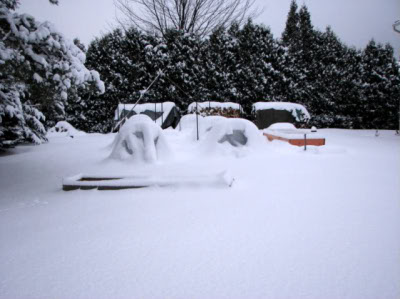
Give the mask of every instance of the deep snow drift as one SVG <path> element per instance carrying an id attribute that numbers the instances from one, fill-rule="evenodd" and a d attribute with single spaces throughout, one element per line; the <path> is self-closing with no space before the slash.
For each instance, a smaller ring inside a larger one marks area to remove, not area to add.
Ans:
<path id="1" fill-rule="evenodd" d="M 50 138 L 50 143 L 39 146 L 21 146 L 0 157 L 0 298 L 279 298 L 309 298 L 396 299 L 400 297 L 400 154 L 400 139 L 391 131 L 381 131 L 379 137 L 375 137 L 375 131 L 319 130 L 327 139 L 327 145 L 321 148 L 309 147 L 307 151 L 279 141 L 265 142 L 260 148 L 239 156 L 214 152 L 200 156 L 201 142 L 193 141 L 191 129 L 162 131 L 175 157 L 165 162 L 141 164 L 109 160 L 110 144 L 117 134 L 89 134 L 72 138 Z M 80 173 L 181 176 L 202 175 L 219 172 L 226 169 L 236 178 L 232 187 L 160 187 L 115 191 L 61 191 L 62 178 Z"/>

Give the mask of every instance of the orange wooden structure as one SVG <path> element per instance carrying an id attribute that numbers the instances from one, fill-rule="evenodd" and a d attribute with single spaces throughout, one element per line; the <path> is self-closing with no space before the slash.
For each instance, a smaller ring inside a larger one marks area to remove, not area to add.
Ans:
<path id="1" fill-rule="evenodd" d="M 269 141 L 278 140 L 284 141 L 295 146 L 303 146 L 307 145 L 312 146 L 321 146 L 325 145 L 325 138 L 314 138 L 306 136 L 306 138 L 286 138 L 264 132 L 263 135 L 267 137 Z"/>

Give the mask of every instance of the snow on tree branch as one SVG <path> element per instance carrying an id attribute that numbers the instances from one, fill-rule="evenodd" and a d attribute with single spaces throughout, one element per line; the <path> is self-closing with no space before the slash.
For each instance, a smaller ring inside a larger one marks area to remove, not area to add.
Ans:
<path id="1" fill-rule="evenodd" d="M 100 94 L 105 92 L 104 84 L 100 79 L 98 72 L 86 68 L 84 64 L 86 59 L 85 53 L 71 41 L 67 39 L 49 22 L 37 22 L 31 15 L 15 13 L 11 9 L 19 3 L 10 0 L 0 4 L 0 73 L 6 75 L 0 77 L 1 100 L 0 105 L 0 148 L 7 129 L 4 122 L 15 125 L 14 134 L 19 126 L 23 132 L 17 136 L 8 132 L 9 139 L 16 140 L 28 138 L 36 143 L 45 139 L 43 132 L 44 128 L 39 125 L 40 121 L 44 118 L 39 110 L 51 106 L 63 113 L 63 108 L 68 97 L 68 90 L 74 90 L 80 86 L 92 86 L 95 91 Z M 36 128 L 30 132 L 26 129 L 30 126 Z M 22 114 L 23 119 L 15 117 Z M 58 3 L 52 0 L 53 5 Z"/>

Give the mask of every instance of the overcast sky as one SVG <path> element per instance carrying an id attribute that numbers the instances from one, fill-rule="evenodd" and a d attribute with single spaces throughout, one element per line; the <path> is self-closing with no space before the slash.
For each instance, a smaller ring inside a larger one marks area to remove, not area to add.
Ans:
<path id="1" fill-rule="evenodd" d="M 398 55 L 400 48 L 400 34 L 396 34 L 391 27 L 394 21 L 400 19 L 400 0 L 297 0 L 300 7 L 304 2 L 310 10 L 313 25 L 320 29 L 325 29 L 329 24 L 340 38 L 350 46 L 364 47 L 372 37 L 377 41 L 383 43 L 391 43 L 395 48 Z M 107 32 L 115 22 L 116 9 L 114 7 L 113 0 L 60 0 L 59 6 L 50 5 L 48 0 L 21 0 L 20 12 L 27 12 L 42 21 L 48 20 L 55 24 L 58 29 L 71 39 L 77 37 L 87 45 L 93 38 Z M 291 0 L 257 0 L 257 6 L 265 10 L 255 21 L 264 24 L 270 27 L 275 37 L 280 37 L 284 27 Z"/>

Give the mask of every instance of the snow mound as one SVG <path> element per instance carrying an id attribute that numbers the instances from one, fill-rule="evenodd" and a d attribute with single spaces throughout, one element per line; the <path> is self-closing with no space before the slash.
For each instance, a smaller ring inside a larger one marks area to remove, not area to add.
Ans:
<path id="1" fill-rule="evenodd" d="M 219 122 L 226 120 L 226 118 L 222 116 L 204 116 L 198 115 L 198 127 L 199 139 L 203 139 L 206 134 L 211 130 L 213 126 Z M 180 123 L 179 127 L 181 131 L 189 132 L 192 140 L 197 140 L 197 128 L 196 121 L 197 123 L 196 114 L 189 114 L 182 117 Z"/>
<path id="2" fill-rule="evenodd" d="M 265 144 L 265 139 L 262 134 L 254 124 L 250 121 L 243 119 L 236 118 L 232 119 L 228 118 L 218 119 L 210 120 L 209 125 L 210 125 L 209 130 L 205 132 L 203 143 L 202 146 L 208 150 L 215 150 L 215 148 L 220 146 L 241 149 L 253 149 L 258 148 L 264 144 Z"/>
<path id="3" fill-rule="evenodd" d="M 48 130 L 47 137 L 70 137 L 81 136 L 86 135 L 86 133 L 78 130 L 69 123 L 65 121 L 59 121 L 56 125 Z"/>
<path id="4" fill-rule="evenodd" d="M 266 129 L 270 130 L 296 130 L 296 127 L 291 123 L 285 123 L 281 122 L 283 123 L 275 123 L 271 125 Z"/>
<path id="5" fill-rule="evenodd" d="M 267 110 L 271 109 L 278 110 L 285 110 L 291 113 L 296 120 L 297 121 L 301 122 L 302 121 L 307 121 L 310 119 L 310 115 L 306 108 L 303 105 L 295 103 L 285 102 L 258 102 L 254 104 L 253 105 L 253 111 L 256 112 L 260 110 Z"/>
<path id="6" fill-rule="evenodd" d="M 199 132 L 200 136 L 204 136 L 205 135 L 210 131 L 211 131 L 213 127 L 215 127 L 218 123 L 223 122 L 227 120 L 228 119 L 222 116 L 207 116 L 202 118 L 202 121 L 199 121 Z"/>
<path id="7" fill-rule="evenodd" d="M 109 158 L 119 160 L 131 160 L 139 162 L 154 162 L 158 160 L 163 160 L 170 156 L 170 150 L 162 131 L 161 127 L 153 122 L 149 116 L 142 114 L 135 115 L 128 119 L 123 126 L 122 126 L 113 143 L 113 148 Z"/>
<path id="8" fill-rule="evenodd" d="M 182 131 L 191 130 L 193 130 L 193 128 L 196 128 L 196 114 L 188 114 L 181 117 L 180 122 L 177 128 Z M 198 115 L 199 124 L 200 123 L 204 120 L 204 117 L 200 115 Z"/>

